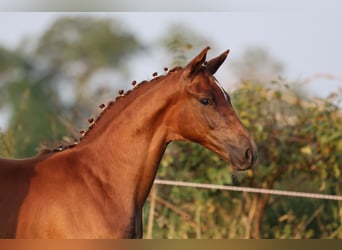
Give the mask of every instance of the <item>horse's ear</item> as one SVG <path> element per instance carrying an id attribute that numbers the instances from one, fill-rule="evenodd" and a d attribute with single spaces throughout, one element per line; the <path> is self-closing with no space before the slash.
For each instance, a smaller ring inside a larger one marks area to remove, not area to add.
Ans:
<path id="1" fill-rule="evenodd" d="M 219 56 L 208 61 L 206 66 L 208 70 L 212 75 L 215 74 L 219 67 L 222 65 L 226 58 L 229 52 L 229 50 L 227 50 Z"/>
<path id="2" fill-rule="evenodd" d="M 202 66 L 206 59 L 206 55 L 210 47 L 208 46 L 199 53 L 185 68 L 185 71 L 186 77 L 190 77 L 194 75 L 195 73 L 199 71 L 199 70 Z"/>

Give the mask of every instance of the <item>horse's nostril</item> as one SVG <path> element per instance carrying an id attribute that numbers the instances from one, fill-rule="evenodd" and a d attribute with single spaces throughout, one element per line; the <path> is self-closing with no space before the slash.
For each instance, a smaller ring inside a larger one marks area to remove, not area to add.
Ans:
<path id="1" fill-rule="evenodd" d="M 245 152 L 245 158 L 247 161 L 248 162 L 252 162 L 253 160 L 253 154 L 251 149 L 249 147 Z"/>

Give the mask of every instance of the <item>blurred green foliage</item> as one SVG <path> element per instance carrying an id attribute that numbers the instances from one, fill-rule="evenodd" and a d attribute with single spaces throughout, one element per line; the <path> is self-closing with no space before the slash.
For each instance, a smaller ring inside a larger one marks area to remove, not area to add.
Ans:
<path id="1" fill-rule="evenodd" d="M 74 61 L 80 61 L 85 64 L 88 69 L 96 70 L 95 68 L 112 66 L 117 67 L 121 66 L 122 61 L 129 53 L 134 52 L 141 46 L 135 36 L 124 28 L 119 21 L 108 19 L 95 19 L 85 16 L 78 17 L 67 17 L 57 20 L 43 35 L 40 39 L 36 51 L 37 55 L 47 57 L 55 65 L 63 64 Z"/>
<path id="2" fill-rule="evenodd" d="M 42 35 L 37 41 L 30 42 L 36 46 L 23 46 L 13 51 L 0 47 L 0 75 L 2 82 L 0 86 L 1 96 L 0 107 L 6 107 L 12 112 L 9 123 L 9 128 L 1 136 L 4 146 L 11 140 L 11 146 L 6 146 L 4 150 L 0 145 L 0 153 L 7 156 L 18 157 L 28 157 L 36 154 L 41 143 L 47 144 L 65 139 L 69 141 L 77 135 L 76 127 L 70 124 L 80 125 L 77 118 L 83 117 L 83 113 L 89 113 L 88 100 L 95 100 L 99 98 L 93 93 L 89 93 L 87 85 L 90 78 L 97 69 L 123 66 L 129 56 L 140 49 L 141 45 L 133 34 L 125 31 L 118 21 L 110 19 L 96 19 L 86 16 L 58 18 Z M 63 81 L 74 89 L 75 100 L 73 106 L 68 106 L 61 100 L 60 95 L 66 95 L 70 94 L 68 90 L 59 90 L 59 86 Z"/>
<path id="3" fill-rule="evenodd" d="M 174 142 L 167 148 L 159 169 L 158 178 L 185 181 L 311 192 L 342 195 L 341 175 L 342 161 L 342 132 L 341 93 L 337 93 L 326 99 L 303 96 L 291 83 L 278 77 L 282 71 L 282 66 L 265 51 L 258 49 L 248 51 L 238 60 L 232 64 L 239 75 L 243 73 L 244 79 L 231 94 L 233 105 L 240 118 L 258 145 L 259 159 L 256 167 L 243 173 L 232 173 L 230 166 L 210 151 L 196 144 Z M 32 50 L 10 50 L 0 47 L 0 108 L 7 107 L 11 112 L 8 129 L 0 128 L 0 155 L 7 157 L 23 157 L 35 155 L 40 142 L 59 141 L 74 135 L 80 117 L 76 112 L 87 109 L 81 100 L 77 100 L 71 108 L 61 101 L 57 91 L 58 79 L 66 75 L 69 67 L 82 62 L 82 70 L 68 84 L 75 85 L 81 96 L 85 94 L 85 87 L 90 77 L 97 69 L 113 67 L 122 69 L 127 57 L 132 56 L 144 46 L 133 34 L 123 28 L 118 21 L 82 17 L 65 17 L 57 21 L 41 36 Z M 167 186 L 155 186 L 155 201 L 154 219 L 149 222 L 151 196 L 144 208 L 145 236 L 155 238 L 342 238 L 342 202 L 265 195 Z M 157 41 L 169 54 L 175 64 L 183 64 L 205 45 L 212 44 L 200 35 L 176 24 Z M 93 93 L 88 99 L 97 99 Z"/>

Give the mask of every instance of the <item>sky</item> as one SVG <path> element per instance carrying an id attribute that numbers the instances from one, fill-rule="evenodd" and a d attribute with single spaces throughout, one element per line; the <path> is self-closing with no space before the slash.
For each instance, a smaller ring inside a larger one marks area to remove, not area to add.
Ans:
<path id="1" fill-rule="evenodd" d="M 341 4 L 340 0 L 223 0 L 174 0 L 170 1 L 150 0 L 99 0 L 95 1 L 91 0 L 60 0 L 56 1 L 36 0 L 1 0 L 0 10 L 5 11 L 80 11 L 92 11 L 96 12 L 111 11 L 121 11 L 125 12 L 130 11 L 201 11 L 285 11 L 304 11 L 308 10 L 321 11 L 332 11 L 341 10 Z"/>
<path id="2" fill-rule="evenodd" d="M 125 26 L 144 41 L 150 42 L 166 32 L 171 23 L 182 23 L 209 38 L 214 42 L 213 51 L 220 53 L 227 49 L 231 50 L 230 57 L 240 57 L 248 48 L 257 47 L 265 48 L 276 59 L 283 63 L 285 67 L 284 77 L 290 80 L 303 79 L 318 74 L 328 74 L 336 76 L 336 80 L 328 80 L 320 79 L 310 84 L 310 92 L 324 97 L 342 85 L 342 33 L 341 29 L 342 19 L 342 7 L 341 12 L 323 11 L 289 11 L 215 12 L 127 12 L 95 13 L 91 14 L 101 17 L 113 17 L 123 22 Z M 62 15 L 72 15 L 72 13 L 23 12 L 15 13 L 11 12 L 7 13 L 0 12 L 0 44 L 13 48 L 26 36 L 33 36 L 41 34 L 55 19 Z M 154 69 L 144 68 L 142 70 L 150 71 Z M 150 62 L 150 66 L 155 66 L 154 62 Z"/>
<path id="3" fill-rule="evenodd" d="M 320 4 L 316 9 L 288 11 L 273 10 L 270 4 L 270 10 L 241 11 L 175 12 L 117 12 L 85 13 L 101 17 L 114 17 L 123 23 L 127 29 L 133 31 L 142 41 L 151 42 L 165 33 L 170 25 L 176 23 L 184 24 L 213 41 L 212 52 L 209 52 L 209 56 L 214 56 L 230 48 L 230 58 L 239 58 L 248 48 L 255 47 L 265 48 L 273 57 L 283 63 L 285 69 L 283 77 L 291 81 L 302 80 L 318 74 L 325 75 L 332 75 L 334 79 L 319 78 L 306 86 L 306 90 L 312 94 L 324 97 L 342 87 L 342 2 L 327 0 L 334 3 L 333 9 L 320 11 Z M 44 12 L 0 12 L 0 45 L 14 49 L 24 37 L 40 35 L 55 19 L 63 15 L 74 15 L 78 13 Z M 137 63 L 135 72 L 131 73 L 136 80 L 143 80 L 154 71 L 158 62 L 152 58 L 144 58 L 142 63 Z"/>

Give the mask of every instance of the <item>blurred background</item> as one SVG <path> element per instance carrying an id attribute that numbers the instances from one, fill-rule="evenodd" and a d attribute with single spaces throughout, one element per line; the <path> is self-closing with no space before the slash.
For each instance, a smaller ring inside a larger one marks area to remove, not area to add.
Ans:
<path id="1" fill-rule="evenodd" d="M 130 89 L 132 80 L 140 81 L 152 79 L 152 72 L 163 74 L 163 67 L 183 66 L 207 45 L 211 46 L 208 57 L 214 57 L 230 48 L 230 55 L 217 74 L 217 78 L 230 95 L 236 111 L 244 124 L 255 139 L 259 149 L 259 161 L 255 169 L 240 174 L 232 173 L 230 167 L 215 155 L 198 145 L 186 143 L 174 143 L 168 147 L 160 166 L 158 178 L 187 181 L 341 195 L 342 145 L 342 55 L 341 12 L 291 12 L 273 11 L 267 12 L 121 12 L 105 13 L 9 12 L 0 14 L 0 156 L 22 158 L 36 155 L 41 144 L 52 145 L 58 142 L 70 142 L 79 135 L 79 130 L 87 128 L 87 118 L 98 115 L 98 105 L 116 98 L 118 89 Z M 144 209 L 145 238 L 342 238 L 342 202 L 282 197 L 267 195 L 196 189 L 155 185 Z"/>

